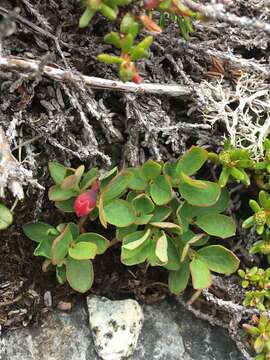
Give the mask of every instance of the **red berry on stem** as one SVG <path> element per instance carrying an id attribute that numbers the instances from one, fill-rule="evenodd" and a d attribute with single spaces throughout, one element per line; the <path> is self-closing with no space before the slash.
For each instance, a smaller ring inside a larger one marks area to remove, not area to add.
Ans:
<path id="1" fill-rule="evenodd" d="M 134 76 L 133 74 L 132 81 L 133 82 L 135 83 L 138 84 L 142 83 L 143 79 L 137 72 Z"/>
<path id="2" fill-rule="evenodd" d="M 74 205 L 74 209 L 77 216 L 80 217 L 87 216 L 96 206 L 97 192 L 92 189 L 89 190 L 80 194 L 75 200 Z"/>
<path id="3" fill-rule="evenodd" d="M 145 0 L 144 3 L 144 9 L 147 10 L 151 10 L 157 8 L 159 6 L 160 2 L 159 0 Z"/>

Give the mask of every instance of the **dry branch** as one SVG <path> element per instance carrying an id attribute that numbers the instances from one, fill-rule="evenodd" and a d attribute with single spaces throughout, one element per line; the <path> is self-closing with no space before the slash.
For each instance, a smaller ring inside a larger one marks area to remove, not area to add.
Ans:
<path id="1" fill-rule="evenodd" d="M 261 21 L 255 18 L 250 18 L 245 16 L 241 17 L 236 15 L 225 11 L 223 4 L 210 5 L 210 4 L 206 5 L 200 4 L 202 3 L 197 3 L 192 0 L 183 0 L 183 3 L 192 10 L 200 13 L 207 18 L 215 20 L 219 20 L 233 25 L 243 27 L 252 28 L 265 31 L 265 32 L 270 33 L 270 24 Z"/>
<path id="2" fill-rule="evenodd" d="M 177 85 L 155 84 L 145 83 L 141 84 L 129 83 L 124 83 L 120 81 L 104 79 L 100 78 L 82 75 L 81 73 L 75 73 L 68 70 L 64 70 L 54 65 L 55 66 L 49 65 L 41 66 L 40 61 L 16 57 L 0 57 L 0 68 L 6 68 L 10 70 L 16 70 L 21 72 L 41 74 L 57 81 L 66 82 L 73 82 L 89 86 L 94 89 L 105 90 L 110 90 L 143 94 L 147 93 L 149 94 L 164 95 L 174 97 L 190 95 L 192 91 L 190 87 Z"/>

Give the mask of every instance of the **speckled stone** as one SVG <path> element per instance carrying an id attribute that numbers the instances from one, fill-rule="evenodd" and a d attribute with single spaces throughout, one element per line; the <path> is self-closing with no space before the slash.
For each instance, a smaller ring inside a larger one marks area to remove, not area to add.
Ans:
<path id="1" fill-rule="evenodd" d="M 104 360 L 119 360 L 124 359 L 132 355 L 136 347 L 139 336 L 142 328 L 143 320 L 143 312 L 141 307 L 136 300 L 124 300 L 112 301 L 103 297 L 91 296 L 87 298 L 87 303 L 89 315 L 89 321 L 96 350 L 99 356 Z"/>

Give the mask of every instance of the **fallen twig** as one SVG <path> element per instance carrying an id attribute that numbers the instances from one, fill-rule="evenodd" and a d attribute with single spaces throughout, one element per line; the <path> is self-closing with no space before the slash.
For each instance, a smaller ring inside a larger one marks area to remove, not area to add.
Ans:
<path id="1" fill-rule="evenodd" d="M 183 4 L 190 8 L 190 9 L 200 13 L 206 17 L 206 18 L 223 21 L 223 22 L 242 27 L 252 28 L 265 31 L 265 32 L 270 33 L 270 24 L 261 21 L 254 18 L 250 18 L 245 16 L 241 17 L 231 13 L 225 11 L 223 4 L 212 5 L 208 4 L 209 5 L 204 5 L 200 3 L 195 2 L 192 0 L 183 0 Z"/>
<path id="2" fill-rule="evenodd" d="M 120 81 L 106 79 L 82 75 L 81 73 L 75 73 L 68 70 L 64 70 L 54 65 L 50 65 L 40 66 L 40 61 L 16 57 L 10 57 L 0 57 L 0 67 L 5 68 L 12 69 L 23 72 L 36 72 L 57 81 L 66 82 L 74 82 L 78 84 L 83 84 L 95 89 L 121 91 L 142 94 L 146 93 L 151 94 L 164 95 L 174 97 L 190 95 L 192 91 L 190 87 L 178 85 L 142 83 L 144 84 L 124 83 Z"/>

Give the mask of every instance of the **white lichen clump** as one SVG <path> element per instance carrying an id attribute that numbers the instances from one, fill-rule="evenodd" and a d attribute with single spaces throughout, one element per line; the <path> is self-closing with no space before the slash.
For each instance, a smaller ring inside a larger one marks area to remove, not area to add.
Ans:
<path id="1" fill-rule="evenodd" d="M 237 82 L 237 84 L 233 87 L 222 79 L 218 81 L 214 82 L 203 81 L 200 86 L 200 95 L 203 95 L 204 104 L 201 106 L 200 110 L 205 121 L 213 126 L 217 122 L 223 123 L 226 127 L 227 132 L 232 145 L 249 150 L 253 159 L 260 159 L 263 155 L 263 146 L 264 140 L 268 137 L 270 130 L 270 88 L 264 79 L 254 75 L 244 74 Z"/>
<path id="2" fill-rule="evenodd" d="M 9 189 L 15 198 L 16 196 L 19 200 L 24 198 L 23 185 L 33 180 L 32 172 L 24 168 L 11 153 L 9 144 L 2 128 L 0 126 L 0 197 L 5 197 L 5 188 L 9 188 Z"/>

